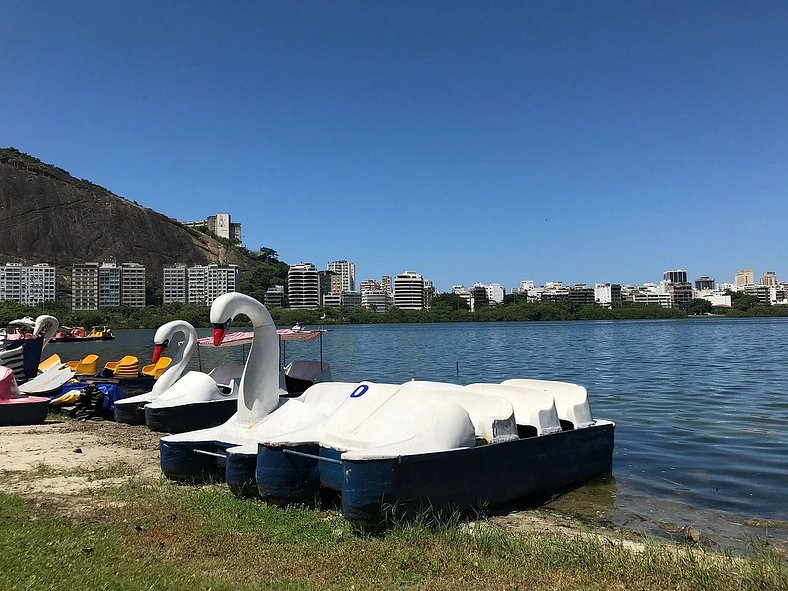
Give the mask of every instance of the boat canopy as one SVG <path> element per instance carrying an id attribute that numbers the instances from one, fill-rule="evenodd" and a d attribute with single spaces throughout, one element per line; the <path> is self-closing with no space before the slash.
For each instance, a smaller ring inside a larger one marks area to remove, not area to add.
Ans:
<path id="1" fill-rule="evenodd" d="M 312 330 L 299 330 L 295 331 L 291 329 L 278 329 L 277 333 L 280 341 L 296 340 L 305 341 L 313 340 L 322 336 L 325 331 L 324 329 Z M 245 345 L 252 343 L 254 334 L 253 332 L 236 331 L 231 333 L 226 333 L 219 347 Z M 213 336 L 197 339 L 198 346 L 213 346 Z"/>

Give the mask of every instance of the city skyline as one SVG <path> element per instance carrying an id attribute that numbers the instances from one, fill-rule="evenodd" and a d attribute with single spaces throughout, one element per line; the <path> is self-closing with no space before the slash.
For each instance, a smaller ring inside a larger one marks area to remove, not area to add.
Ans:
<path id="1" fill-rule="evenodd" d="M 666 4 L 641 1 L 617 4 L 503 2 L 484 6 L 471 2 L 336 4 L 191 3 L 188 13 L 173 4 L 120 4 L 87 0 L 77 8 L 54 2 L 9 6 L 0 28 L 6 47 L 0 59 L 8 83 L 0 97 L 0 141 L 174 218 L 194 221 L 224 210 L 242 223 L 248 248 L 272 247 L 284 262 L 354 259 L 359 279 L 416 270 L 446 292 L 454 283 L 497 282 L 509 288 L 527 277 L 536 281 L 645 283 L 676 266 L 720 279 L 745 266 L 788 275 L 788 253 L 781 245 L 788 208 L 788 132 L 788 80 L 782 58 L 788 54 L 788 5 L 783 2 Z"/>

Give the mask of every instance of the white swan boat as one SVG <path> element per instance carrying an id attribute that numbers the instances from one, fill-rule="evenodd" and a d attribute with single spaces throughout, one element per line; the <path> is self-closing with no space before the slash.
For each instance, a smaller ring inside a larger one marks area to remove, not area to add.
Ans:
<path id="1" fill-rule="evenodd" d="M 240 478 L 238 487 L 248 489 L 250 480 L 253 489 L 257 441 L 262 437 L 282 433 L 304 427 L 325 417 L 325 413 L 298 398 L 288 398 L 280 370 L 279 335 L 272 319 L 265 306 L 248 296 L 235 292 L 222 295 L 211 306 L 211 320 L 214 325 L 214 345 L 221 345 L 230 321 L 238 314 L 244 314 L 252 321 L 253 332 L 249 340 L 251 347 L 238 388 L 236 413 L 220 426 L 163 437 L 160 442 L 162 472 L 170 478 L 181 480 L 198 480 L 225 476 L 225 450 L 247 444 L 251 452 L 242 459 L 248 460 L 241 471 L 246 475 Z M 322 362 L 313 377 L 320 379 L 330 376 L 330 367 Z M 229 337 L 236 341 L 246 338 L 232 332 Z M 271 421 L 271 414 L 277 410 L 277 420 Z M 217 464 L 217 455 L 222 461 Z"/>
<path id="2" fill-rule="evenodd" d="M 178 334 L 182 334 L 186 339 L 176 353 L 171 364 L 153 385 L 150 392 L 115 401 L 115 418 L 117 422 L 132 424 L 147 424 L 153 431 L 178 432 L 213 426 L 222 422 L 232 415 L 235 409 L 237 385 L 243 366 L 235 364 L 222 364 L 207 374 L 197 371 L 186 371 L 197 346 L 197 334 L 193 326 L 186 321 L 176 320 L 160 326 L 154 336 L 153 364 L 157 362 Z"/>

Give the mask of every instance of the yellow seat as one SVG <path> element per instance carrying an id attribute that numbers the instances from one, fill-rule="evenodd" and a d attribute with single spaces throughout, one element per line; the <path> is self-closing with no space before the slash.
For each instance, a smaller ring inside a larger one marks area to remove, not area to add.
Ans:
<path id="1" fill-rule="evenodd" d="M 142 371 L 142 375 L 151 376 L 157 379 L 165 372 L 173 360 L 169 357 L 163 356 L 154 364 L 150 364 L 143 367 Z"/>
<path id="2" fill-rule="evenodd" d="M 38 367 L 39 372 L 44 372 L 53 367 L 57 367 L 63 364 L 58 354 L 53 354 L 48 358 L 40 363 Z"/>
<path id="3" fill-rule="evenodd" d="M 112 376 L 118 378 L 133 378 L 138 377 L 139 369 L 139 363 L 138 358 L 128 355 L 116 362 L 109 362 L 105 364 L 105 371 L 111 372 Z"/>
<path id="4" fill-rule="evenodd" d="M 68 366 L 78 374 L 87 374 L 94 375 L 97 371 L 97 367 L 98 355 L 92 354 L 86 356 L 81 360 L 68 362 Z"/>

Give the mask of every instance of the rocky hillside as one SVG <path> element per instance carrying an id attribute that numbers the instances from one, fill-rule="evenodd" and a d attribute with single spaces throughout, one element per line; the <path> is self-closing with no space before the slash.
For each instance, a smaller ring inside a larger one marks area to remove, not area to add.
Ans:
<path id="1" fill-rule="evenodd" d="M 148 277 L 160 284 L 163 265 L 178 262 L 190 264 L 239 264 L 243 272 L 254 267 L 256 262 L 242 251 L 192 229 L 187 229 L 171 218 L 119 196 L 88 181 L 76 179 L 64 170 L 44 163 L 12 148 L 0 149 L 0 264 L 8 261 L 29 263 L 48 262 L 58 266 L 58 276 L 70 281 L 70 267 L 74 262 L 95 261 L 138 262 L 146 265 Z"/>

